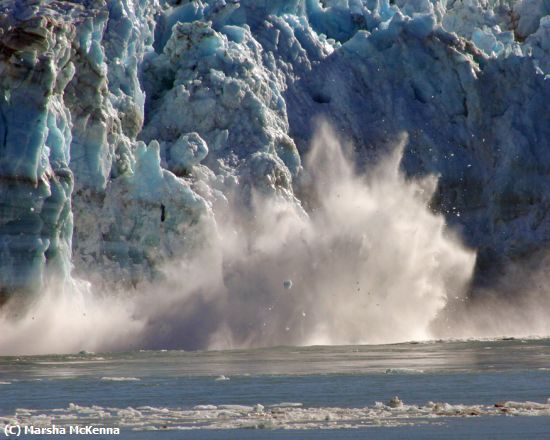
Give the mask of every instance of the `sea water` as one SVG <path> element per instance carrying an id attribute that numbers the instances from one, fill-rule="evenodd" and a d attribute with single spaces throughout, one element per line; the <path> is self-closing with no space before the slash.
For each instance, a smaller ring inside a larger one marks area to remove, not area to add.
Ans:
<path id="1" fill-rule="evenodd" d="M 366 346 L 281 347 L 245 350 L 191 352 L 179 351 L 140 351 L 120 353 L 82 353 L 67 355 L 0 357 L 0 425 L 25 426 L 35 429 L 56 427 L 58 433 L 26 436 L 30 438 L 67 438 L 72 436 L 59 434 L 61 428 L 94 426 L 121 430 L 119 435 L 97 435 L 93 438 L 146 439 L 364 439 L 488 438 L 503 439 L 550 439 L 550 339 L 503 339 L 497 340 L 445 341 Z"/>

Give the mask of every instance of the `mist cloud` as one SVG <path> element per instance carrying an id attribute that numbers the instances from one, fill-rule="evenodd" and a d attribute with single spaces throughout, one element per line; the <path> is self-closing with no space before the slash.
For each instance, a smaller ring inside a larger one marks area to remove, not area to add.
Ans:
<path id="1" fill-rule="evenodd" d="M 404 142 L 365 175 L 357 174 L 334 133 L 326 123 L 320 123 L 306 160 L 300 193 L 307 211 L 296 201 L 254 193 L 247 207 L 238 202 L 216 212 L 217 237 L 195 255 L 173 262 L 164 268 L 164 280 L 140 285 L 135 291 L 115 294 L 111 292 L 93 293 L 75 284 L 56 293 L 46 292 L 24 316 L 16 319 L 5 310 L 0 338 L 0 353 L 39 353 L 86 350 L 92 351 L 137 348 L 173 348 L 196 349 L 249 347 L 279 345 L 384 343 L 435 338 L 431 325 L 445 307 L 449 298 L 465 298 L 475 262 L 475 252 L 466 249 L 446 226 L 443 216 L 432 213 L 428 207 L 438 180 L 432 176 L 419 180 L 406 180 L 399 170 Z"/>

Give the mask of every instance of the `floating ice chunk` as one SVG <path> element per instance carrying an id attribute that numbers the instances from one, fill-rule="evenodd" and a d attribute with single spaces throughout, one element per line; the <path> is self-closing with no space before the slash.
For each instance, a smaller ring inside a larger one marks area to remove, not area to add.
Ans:
<path id="1" fill-rule="evenodd" d="M 391 407 L 392 408 L 399 408 L 403 407 L 403 403 L 399 398 L 398 396 L 395 396 L 389 400 L 387 404 L 387 406 Z"/>
<path id="2" fill-rule="evenodd" d="M 117 416 L 119 417 L 128 419 L 129 418 L 134 418 L 134 419 L 138 418 L 142 418 L 143 416 L 142 412 L 131 407 L 126 407 L 128 408 L 118 410 L 117 412 Z"/>
<path id="3" fill-rule="evenodd" d="M 217 377 L 216 376 L 215 381 L 229 381 L 230 379 L 231 378 L 224 376 L 226 375 L 221 375 Z"/>
<path id="4" fill-rule="evenodd" d="M 548 404 L 544 404 L 536 402 L 527 401 L 523 402 L 508 401 L 504 402 L 502 406 L 508 408 L 527 410 L 548 410 Z"/>
<path id="5" fill-rule="evenodd" d="M 406 368 L 390 368 L 385 370 L 385 374 L 420 374 L 424 373 L 424 371 L 420 369 Z"/>
<path id="6" fill-rule="evenodd" d="M 140 379 L 135 377 L 102 377 L 101 380 L 104 381 L 112 381 L 116 382 L 131 381 L 140 381 Z"/>
<path id="7" fill-rule="evenodd" d="M 372 425 L 397 426 L 403 425 L 396 419 L 407 418 L 407 426 L 411 423 L 440 423 L 436 418 L 443 417 L 453 417 L 513 415 L 546 416 L 550 415 L 550 405 L 533 402 L 504 402 L 493 405 L 471 405 L 428 402 L 426 405 L 403 405 L 394 411 L 390 411 L 387 405 L 377 402 L 375 406 L 358 408 L 342 407 L 304 407 L 300 404 L 286 403 L 271 406 L 269 411 L 263 411 L 263 405 L 258 404 L 254 406 L 244 405 L 199 405 L 190 410 L 174 408 L 143 406 L 136 408 L 105 408 L 98 406 L 79 406 L 72 404 L 67 408 L 60 408 L 45 410 L 17 409 L 14 416 L 0 418 L 0 422 L 24 425 L 39 423 L 55 424 L 60 426 L 74 423 L 104 423 L 106 418 L 115 425 L 120 425 L 134 430 L 169 429 L 240 429 L 244 427 L 294 429 L 299 425 L 304 429 L 324 429 L 365 428 Z"/>
<path id="8" fill-rule="evenodd" d="M 227 404 L 229 405 L 219 405 L 219 409 L 234 411 L 247 412 L 251 412 L 255 409 L 251 406 L 243 405 L 231 404 Z"/>
<path id="9" fill-rule="evenodd" d="M 197 405 L 192 408 L 195 410 L 203 411 L 216 410 L 218 409 L 218 407 L 214 405 Z"/>

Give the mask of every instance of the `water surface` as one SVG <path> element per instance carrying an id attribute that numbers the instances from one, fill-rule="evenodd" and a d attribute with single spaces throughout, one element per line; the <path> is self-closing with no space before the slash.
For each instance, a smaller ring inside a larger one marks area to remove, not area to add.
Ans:
<path id="1" fill-rule="evenodd" d="M 173 351 L 143 351 L 123 353 L 85 353 L 68 355 L 0 357 L 0 426 L 6 423 L 40 426 L 94 425 L 121 428 L 120 438 L 259 439 L 368 438 L 473 438 L 550 438 L 550 340 L 514 340 L 488 341 L 448 341 L 371 346 L 283 347 L 249 350 L 195 352 Z"/>

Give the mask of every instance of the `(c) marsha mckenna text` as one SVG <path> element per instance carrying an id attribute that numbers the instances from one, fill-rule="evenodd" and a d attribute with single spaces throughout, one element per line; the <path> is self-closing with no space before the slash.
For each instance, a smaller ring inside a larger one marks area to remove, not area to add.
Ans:
<path id="1" fill-rule="evenodd" d="M 116 427 L 81 426 L 80 425 L 62 426 L 58 426 L 54 425 L 46 427 L 37 427 L 30 425 L 25 426 L 15 425 L 8 425 L 4 427 L 4 432 L 6 436 L 14 436 L 18 437 L 22 435 L 120 435 L 120 428 Z"/>

